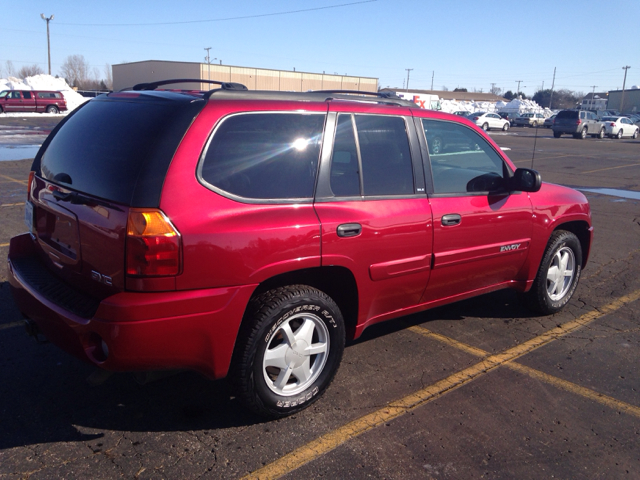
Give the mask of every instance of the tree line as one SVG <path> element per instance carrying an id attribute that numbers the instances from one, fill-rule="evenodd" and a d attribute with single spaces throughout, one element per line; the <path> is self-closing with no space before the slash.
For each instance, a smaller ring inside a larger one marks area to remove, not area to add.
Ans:
<path id="1" fill-rule="evenodd" d="M 65 60 L 60 68 L 60 75 L 56 75 L 56 78 L 63 77 L 69 86 L 75 87 L 79 90 L 111 90 L 113 85 L 111 65 L 105 64 L 102 74 L 96 66 L 92 68 L 83 55 L 69 55 Z M 0 68 L 0 77 L 6 78 L 11 77 L 15 77 L 20 79 L 45 73 L 43 69 L 37 64 L 23 66 L 19 70 L 14 67 L 12 62 L 9 59 L 5 64 L 4 68 Z"/>

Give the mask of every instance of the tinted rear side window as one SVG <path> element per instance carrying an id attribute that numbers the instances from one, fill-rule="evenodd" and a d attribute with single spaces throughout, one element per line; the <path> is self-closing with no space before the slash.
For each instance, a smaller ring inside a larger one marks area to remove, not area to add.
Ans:
<path id="1" fill-rule="evenodd" d="M 556 118 L 559 119 L 577 119 L 578 117 L 578 111 L 562 111 L 558 113 Z"/>
<path id="2" fill-rule="evenodd" d="M 249 199 L 265 200 L 286 199 L 311 199 L 313 196 L 325 118 L 325 114 L 285 113 L 257 113 L 235 115 L 225 119 L 215 131 L 203 159 L 200 169 L 200 176 L 203 181 L 212 186 L 230 194 Z"/>
<path id="3" fill-rule="evenodd" d="M 155 99 L 142 99 L 138 101 L 106 100 L 93 100 L 84 106 L 65 122 L 49 143 L 40 161 L 41 175 L 46 179 L 85 193 L 116 202 L 134 206 L 158 206 L 165 174 L 175 151 L 186 130 L 204 102 L 197 106 L 184 102 Z"/>

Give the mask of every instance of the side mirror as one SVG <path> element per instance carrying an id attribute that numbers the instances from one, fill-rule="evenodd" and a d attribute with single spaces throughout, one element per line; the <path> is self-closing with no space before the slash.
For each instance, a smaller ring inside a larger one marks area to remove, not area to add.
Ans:
<path id="1" fill-rule="evenodd" d="M 524 168 L 518 168 L 510 179 L 510 190 L 515 191 L 536 192 L 540 190 L 542 182 L 540 174 L 535 170 Z"/>

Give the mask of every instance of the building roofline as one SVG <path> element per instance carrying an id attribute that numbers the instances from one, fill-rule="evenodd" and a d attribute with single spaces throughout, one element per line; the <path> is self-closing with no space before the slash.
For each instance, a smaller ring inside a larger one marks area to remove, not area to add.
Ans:
<path id="1" fill-rule="evenodd" d="M 295 70 L 287 70 L 266 68 L 249 66 L 244 66 L 224 64 L 211 63 L 211 67 L 226 67 L 231 68 L 252 69 L 264 71 L 297 73 L 315 75 L 321 75 L 335 77 L 353 78 L 366 79 L 378 81 L 378 77 L 372 77 L 357 75 L 347 75 L 310 72 Z M 162 60 L 142 60 L 144 61 L 126 62 L 112 65 L 116 66 L 140 64 L 153 62 L 162 63 L 204 65 L 209 65 L 209 64 L 201 62 L 176 61 Z"/>

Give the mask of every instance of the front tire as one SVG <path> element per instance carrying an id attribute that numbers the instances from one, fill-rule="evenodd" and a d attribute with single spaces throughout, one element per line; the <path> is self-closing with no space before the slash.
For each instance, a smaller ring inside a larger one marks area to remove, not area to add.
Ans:
<path id="1" fill-rule="evenodd" d="M 562 230 L 558 230 L 551 235 L 532 287 L 530 291 L 521 295 L 525 305 L 532 310 L 545 315 L 553 314 L 560 310 L 568 303 L 575 291 L 581 274 L 582 256 L 581 244 L 575 234 Z"/>
<path id="2" fill-rule="evenodd" d="M 553 134 L 554 138 L 560 138 L 561 136 L 561 132 L 558 132 L 554 131 Z"/>
<path id="3" fill-rule="evenodd" d="M 605 137 L 605 130 L 606 129 L 602 128 L 599 133 L 597 137 L 597 138 L 602 139 Z"/>
<path id="4" fill-rule="evenodd" d="M 268 291 L 254 298 L 249 304 L 245 320 L 238 337 L 238 341 L 229 378 L 241 402 L 254 412 L 267 417 L 278 418 L 287 416 L 306 408 L 318 399 L 333 380 L 341 361 L 345 342 L 345 330 L 342 315 L 336 303 L 326 294 L 312 287 L 303 285 L 292 285 Z"/>
<path id="5" fill-rule="evenodd" d="M 503 125 L 502 130 L 505 132 L 509 130 L 509 126 L 510 126 L 508 122 Z"/>

